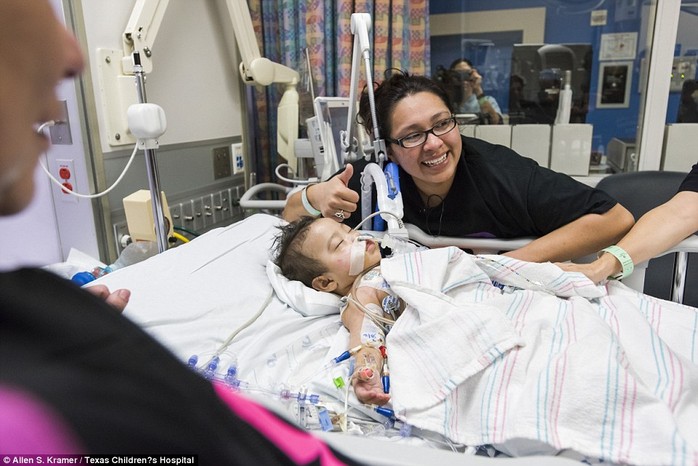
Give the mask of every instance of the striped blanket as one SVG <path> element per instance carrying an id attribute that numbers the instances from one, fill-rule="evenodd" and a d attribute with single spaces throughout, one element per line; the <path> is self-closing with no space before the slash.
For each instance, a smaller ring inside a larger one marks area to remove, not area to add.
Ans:
<path id="1" fill-rule="evenodd" d="M 570 449 L 595 460 L 643 465 L 698 464 L 698 310 L 643 295 L 613 281 L 598 287 L 579 274 L 565 273 L 552 264 L 532 264 L 500 256 L 471 256 L 455 248 L 442 248 L 402 255 L 383 260 L 381 266 L 386 281 L 409 305 L 387 337 L 392 383 L 392 403 L 398 417 L 412 425 L 434 431 L 467 445 L 493 444 L 513 455 L 546 454 Z"/>

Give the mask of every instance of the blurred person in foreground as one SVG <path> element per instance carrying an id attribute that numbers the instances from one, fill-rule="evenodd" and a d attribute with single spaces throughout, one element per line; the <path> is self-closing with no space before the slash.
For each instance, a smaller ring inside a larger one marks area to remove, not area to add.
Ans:
<path id="1" fill-rule="evenodd" d="M 121 314 L 130 296 L 128 289 L 111 292 L 104 286 L 91 293 L 66 280 L 41 269 L 25 268 L 0 274 L 0 455 L 73 454 L 166 455 L 198 456 L 196 464 L 335 465 L 351 463 L 314 437 L 253 402 L 194 373 L 155 340 Z M 49 148 L 48 138 L 38 132 L 39 124 L 62 116 L 55 88 L 64 79 L 78 75 L 85 65 L 77 40 L 60 24 L 47 0 L 0 0 L 0 216 L 19 213 L 30 203 L 34 190 L 34 173 L 39 156 Z M 5 461 L 23 462 L 5 455 Z"/>

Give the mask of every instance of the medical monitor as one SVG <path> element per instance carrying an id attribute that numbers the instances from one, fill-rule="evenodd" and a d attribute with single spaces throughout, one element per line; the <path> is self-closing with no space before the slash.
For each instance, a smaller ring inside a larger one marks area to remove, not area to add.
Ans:
<path id="1" fill-rule="evenodd" d="M 349 99 L 345 97 L 316 97 L 314 102 L 316 122 L 317 126 L 314 130 L 318 132 L 320 137 L 321 147 L 314 151 L 314 155 L 316 167 L 316 173 L 321 180 L 326 180 L 333 174 L 338 171 L 343 164 L 341 153 L 341 146 L 340 131 L 346 131 L 349 105 Z"/>

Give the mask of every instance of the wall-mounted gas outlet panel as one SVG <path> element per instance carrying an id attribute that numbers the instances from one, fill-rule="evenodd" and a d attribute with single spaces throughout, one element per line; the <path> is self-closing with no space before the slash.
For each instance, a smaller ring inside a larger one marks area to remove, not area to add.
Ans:
<path id="1" fill-rule="evenodd" d="M 232 152 L 233 174 L 245 173 L 245 161 L 242 143 L 236 143 L 231 145 Z"/>

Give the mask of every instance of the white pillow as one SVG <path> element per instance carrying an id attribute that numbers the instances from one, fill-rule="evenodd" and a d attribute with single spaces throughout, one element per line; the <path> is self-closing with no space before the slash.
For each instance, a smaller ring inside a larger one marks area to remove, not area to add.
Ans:
<path id="1" fill-rule="evenodd" d="M 321 292 L 306 286 L 299 281 L 287 279 L 281 272 L 279 267 L 270 260 L 266 266 L 267 275 L 275 292 L 281 301 L 285 303 L 304 316 L 319 316 L 335 314 L 339 314 L 340 302 L 340 297 L 334 294 L 326 292 Z"/>

